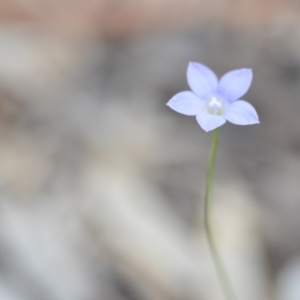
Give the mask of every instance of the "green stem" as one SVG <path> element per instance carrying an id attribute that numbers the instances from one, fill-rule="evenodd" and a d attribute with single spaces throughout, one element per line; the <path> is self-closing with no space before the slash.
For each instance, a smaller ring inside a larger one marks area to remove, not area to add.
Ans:
<path id="1" fill-rule="evenodd" d="M 226 300 L 233 300 L 237 299 L 234 293 L 230 280 L 228 276 L 220 255 L 213 235 L 211 223 L 211 219 L 212 191 L 215 165 L 217 152 L 219 139 L 219 130 L 217 129 L 213 131 L 213 137 L 211 149 L 207 171 L 206 179 L 205 194 L 205 216 L 204 214 L 205 229 L 208 241 L 209 246 L 211 253 L 219 279 L 221 285 L 223 290 L 224 294 Z"/>

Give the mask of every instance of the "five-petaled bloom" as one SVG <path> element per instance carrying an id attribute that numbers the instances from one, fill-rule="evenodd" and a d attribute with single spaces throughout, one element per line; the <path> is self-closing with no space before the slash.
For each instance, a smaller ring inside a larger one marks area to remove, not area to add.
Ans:
<path id="1" fill-rule="evenodd" d="M 227 121 L 237 125 L 249 125 L 259 123 L 259 119 L 256 111 L 252 105 L 243 100 L 239 100 L 248 90 L 251 84 L 253 75 L 251 69 L 241 69 L 230 71 L 221 77 L 220 82 L 212 70 L 201 64 L 190 61 L 187 71 L 187 81 L 192 91 L 184 91 L 177 94 L 166 104 L 178 113 L 190 116 L 195 116 L 202 129 L 206 131 L 211 131 L 223 125 Z"/>

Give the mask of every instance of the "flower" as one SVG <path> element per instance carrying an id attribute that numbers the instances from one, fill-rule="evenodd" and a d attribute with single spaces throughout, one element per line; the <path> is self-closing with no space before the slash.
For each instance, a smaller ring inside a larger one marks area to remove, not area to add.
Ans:
<path id="1" fill-rule="evenodd" d="M 167 105 L 172 109 L 179 113 L 190 116 L 195 116 L 200 126 L 207 132 L 215 129 L 223 125 L 227 121 L 237 125 L 250 125 L 259 123 L 259 119 L 255 108 L 249 103 L 243 100 L 239 100 L 248 90 L 251 84 L 253 75 L 251 69 L 240 69 L 231 71 L 227 73 L 219 80 L 213 71 L 204 65 L 194 62 L 190 62 L 187 71 L 187 80 L 191 91 L 184 91 L 177 94 L 171 98 Z"/>

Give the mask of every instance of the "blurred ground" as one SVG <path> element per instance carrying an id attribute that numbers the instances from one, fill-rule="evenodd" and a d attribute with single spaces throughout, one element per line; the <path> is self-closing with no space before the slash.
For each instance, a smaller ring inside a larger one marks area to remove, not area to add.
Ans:
<path id="1" fill-rule="evenodd" d="M 0 28 L 0 250 L 0 300 L 114 300 L 223 299 L 203 236 L 202 219 L 203 183 L 211 136 L 203 132 L 193 118 L 184 117 L 168 109 L 165 105 L 172 95 L 187 88 L 185 74 L 188 61 L 199 61 L 211 67 L 220 75 L 234 68 L 251 67 L 254 72 L 254 83 L 245 98 L 257 108 L 262 123 L 258 126 L 239 127 L 228 124 L 222 128 L 215 194 L 215 222 L 220 246 L 241 300 L 300 300 L 300 246 L 300 193 L 298 181 L 300 173 L 300 117 L 300 86 L 300 32 L 297 25 L 298 1 L 238 2 L 215 1 L 218 13 L 209 9 L 205 1 L 175 1 L 171 10 L 167 0 L 157 1 L 148 10 L 149 2 L 93 2 L 83 10 L 84 2 L 45 2 L 45 6 L 35 1 L 1 1 L 2 24 Z M 138 21 L 133 18 L 138 4 L 141 9 Z M 108 15 L 105 4 L 115 6 Z M 172 17 L 174 11 L 182 14 L 182 18 Z M 89 12 L 95 13 L 95 23 Z M 99 18 L 104 13 L 108 20 Z"/>
<path id="2" fill-rule="evenodd" d="M 236 0 L 141 0 L 59 0 L 53 1 L 45 0 L 41 1 L 35 0 L 2 0 L 0 4 L 0 17 L 3 21 L 33 27 L 37 30 L 43 30 L 57 34 L 81 34 L 87 36 L 95 35 L 108 36 L 120 36 L 153 32 L 166 28 L 185 28 L 208 24 L 221 23 L 226 26 L 241 27 L 252 27 L 258 29 L 262 27 L 277 26 L 281 24 L 299 23 L 300 5 L 297 0 L 244 0 L 240 1 Z"/>

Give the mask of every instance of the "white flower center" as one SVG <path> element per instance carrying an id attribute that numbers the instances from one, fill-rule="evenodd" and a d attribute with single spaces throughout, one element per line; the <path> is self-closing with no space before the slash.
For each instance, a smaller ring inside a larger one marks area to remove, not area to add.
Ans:
<path id="1" fill-rule="evenodd" d="M 222 115 L 224 112 L 225 107 L 224 106 L 224 101 L 221 101 L 223 100 L 214 96 L 208 100 L 208 101 L 206 105 L 206 109 L 207 113 L 215 115 Z"/>

